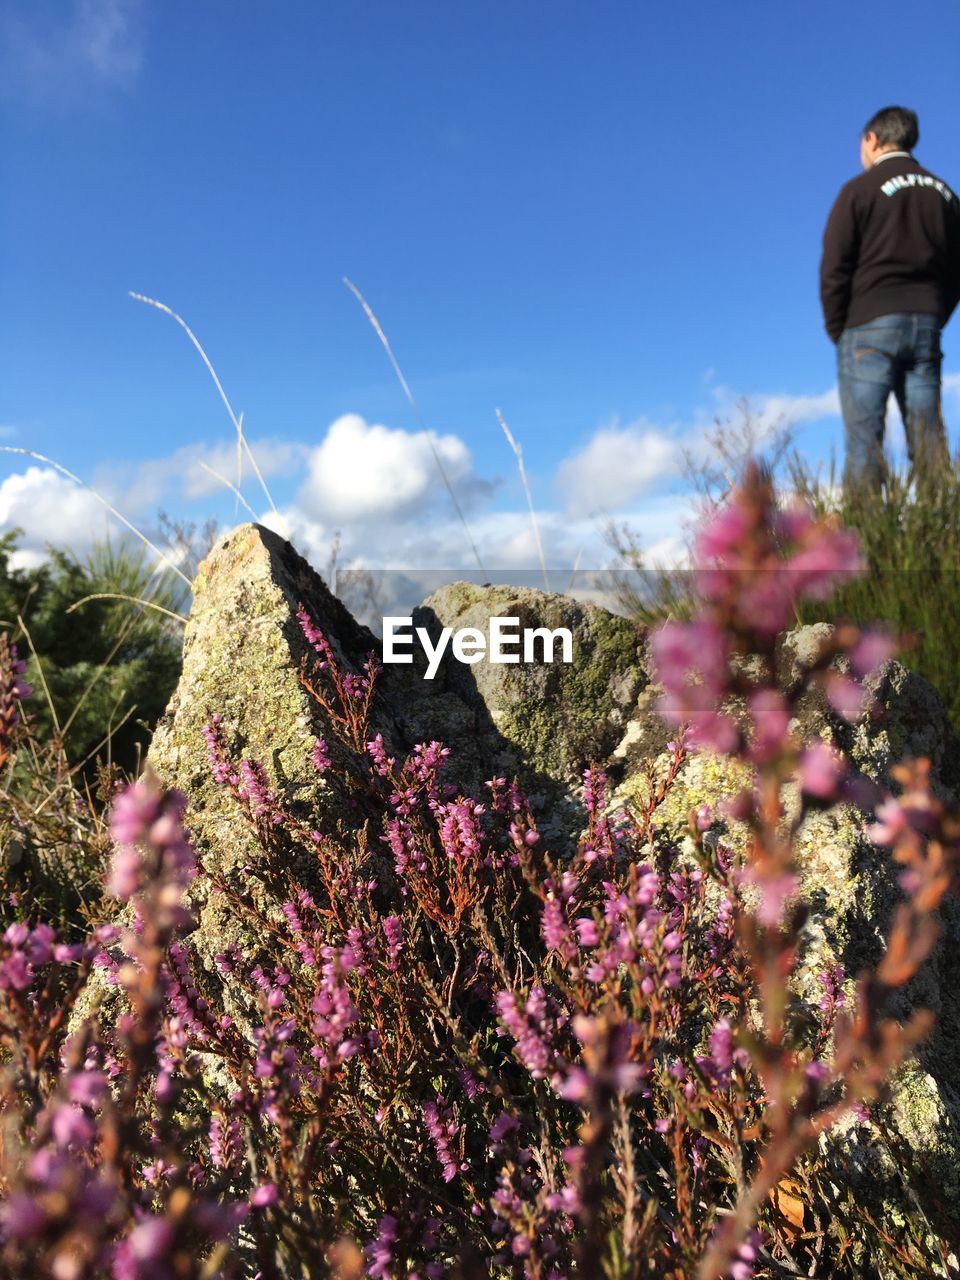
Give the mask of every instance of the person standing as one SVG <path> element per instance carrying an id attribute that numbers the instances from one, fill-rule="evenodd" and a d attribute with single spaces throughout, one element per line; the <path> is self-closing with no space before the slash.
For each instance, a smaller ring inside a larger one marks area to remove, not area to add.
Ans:
<path id="1" fill-rule="evenodd" d="M 865 126 L 860 139 L 860 161 L 865 172 L 843 185 L 825 225 L 820 273 L 820 295 L 827 335 L 837 344 L 839 393 L 845 431 L 844 491 L 859 487 L 877 495 L 886 473 L 883 446 L 887 400 L 894 393 L 905 425 L 909 457 L 918 480 L 929 478 L 950 463 L 941 406 L 941 332 L 960 300 L 960 199 L 945 182 L 919 164 L 912 153 L 920 135 L 916 112 L 895 105 L 878 111 Z"/>

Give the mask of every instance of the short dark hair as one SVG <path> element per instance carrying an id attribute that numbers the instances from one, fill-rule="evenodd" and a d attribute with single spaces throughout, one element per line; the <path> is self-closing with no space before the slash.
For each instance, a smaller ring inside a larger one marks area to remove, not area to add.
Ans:
<path id="1" fill-rule="evenodd" d="M 890 106 L 880 110 L 868 121 L 863 130 L 864 137 L 871 132 L 876 134 L 878 144 L 882 146 L 893 146 L 903 150 L 912 151 L 919 140 L 919 126 L 917 114 L 912 110 L 898 106 Z"/>

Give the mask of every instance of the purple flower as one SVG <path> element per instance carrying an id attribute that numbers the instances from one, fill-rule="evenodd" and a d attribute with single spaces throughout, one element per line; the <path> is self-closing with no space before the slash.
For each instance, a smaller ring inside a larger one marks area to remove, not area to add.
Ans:
<path id="1" fill-rule="evenodd" d="M 748 710 L 753 721 L 753 734 L 750 746 L 750 758 L 754 763 L 761 764 L 770 760 L 782 750 L 787 737 L 790 714 L 786 700 L 777 689 L 763 688 L 751 694 L 747 702 Z"/>
<path id="2" fill-rule="evenodd" d="M 404 937 L 403 924 L 401 918 L 395 914 L 382 919 L 382 928 L 387 942 L 388 958 L 388 969 L 395 972 L 399 967 L 399 956 L 404 946 Z"/>
<path id="3" fill-rule="evenodd" d="M 508 1133 L 517 1130 L 520 1124 L 515 1117 L 504 1109 L 489 1129 L 489 1141 L 495 1145 L 501 1143 Z"/>
<path id="4" fill-rule="evenodd" d="M 85 1147 L 95 1135 L 96 1129 L 90 1118 L 78 1107 L 68 1103 L 57 1107 L 52 1117 L 51 1127 L 55 1142 L 62 1150 L 72 1146 Z"/>
<path id="5" fill-rule="evenodd" d="M 167 1218 L 151 1216 L 143 1219 L 134 1227 L 128 1238 L 130 1253 L 138 1262 L 153 1262 L 160 1261 L 169 1253 L 173 1238 L 173 1225 Z"/>
<path id="6" fill-rule="evenodd" d="M 761 1238 L 759 1231 L 753 1230 L 739 1248 L 731 1265 L 728 1273 L 731 1280 L 751 1280 L 755 1273 L 755 1267 L 758 1256 Z"/>
<path id="7" fill-rule="evenodd" d="M 451 1182 L 460 1171 L 467 1171 L 467 1164 L 459 1165 L 452 1148 L 453 1141 L 460 1132 L 460 1126 L 456 1119 L 453 1106 L 445 1101 L 441 1095 L 437 1095 L 436 1101 L 427 1104 L 424 1108 L 424 1120 L 443 1171 L 444 1182 Z"/>
<path id="8" fill-rule="evenodd" d="M 496 997 L 497 1010 L 501 1021 L 506 1029 L 515 1039 L 517 1055 L 534 1079 L 543 1079 L 554 1064 L 556 1056 L 551 1043 L 557 1032 L 556 1022 L 549 1012 L 547 995 L 542 987 L 534 985 L 521 1009 L 516 995 L 511 991 L 500 991 Z"/>
<path id="9" fill-rule="evenodd" d="M 386 1213 L 379 1221 L 377 1238 L 366 1246 L 366 1250 L 368 1269 L 367 1274 L 374 1280 L 391 1280 L 393 1257 L 393 1245 L 397 1238 L 397 1218 Z"/>
<path id="10" fill-rule="evenodd" d="M 855 722 L 863 715 L 867 699 L 863 689 L 855 680 L 838 672 L 830 671 L 827 676 L 825 690 L 828 701 L 835 711 L 849 722 Z"/>
<path id="11" fill-rule="evenodd" d="M 838 786 L 846 771 L 842 758 L 824 742 L 816 742 L 805 748 L 801 755 L 799 763 L 799 777 L 802 790 L 808 794 L 821 799 L 831 799 L 837 794 Z"/>
<path id="12" fill-rule="evenodd" d="M 851 667 L 855 675 L 861 679 L 869 677 L 895 654 L 897 646 L 893 638 L 882 632 L 874 630 L 863 632 L 849 654 Z"/>

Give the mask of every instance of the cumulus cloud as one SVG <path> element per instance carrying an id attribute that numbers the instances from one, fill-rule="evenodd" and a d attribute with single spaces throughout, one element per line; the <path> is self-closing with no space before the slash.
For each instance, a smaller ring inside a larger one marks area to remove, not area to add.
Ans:
<path id="1" fill-rule="evenodd" d="M 70 549 L 81 556 L 90 550 L 94 541 L 106 537 L 111 523 L 106 509 L 90 491 L 80 487 L 48 467 L 31 466 L 24 472 L 8 476 L 0 485 L 0 527 L 7 529 L 18 528 L 23 531 L 13 561 L 15 567 L 33 567 L 45 560 L 47 544 Z"/>
<path id="2" fill-rule="evenodd" d="M 723 385 L 712 388 L 713 407 L 711 412 L 701 411 L 697 416 L 697 428 L 704 429 L 708 418 L 714 422 L 748 416 L 758 443 L 768 439 L 776 430 L 805 424 L 840 415 L 839 395 L 836 385 L 821 393 L 802 395 L 785 393 L 742 395 Z"/>
<path id="3" fill-rule="evenodd" d="M 123 493 L 123 501 L 130 508 L 139 511 L 178 501 L 195 501 L 228 492 L 219 475 L 233 485 L 237 484 L 237 455 L 235 442 L 212 446 L 202 443 L 194 443 L 180 448 L 166 457 L 145 460 L 135 464 L 104 464 L 98 469 L 93 482 L 95 488 L 106 486 Z M 291 441 L 283 441 L 267 438 L 248 443 L 264 480 L 292 475 L 302 468 L 309 453 L 308 446 Z M 249 499 L 254 492 L 260 497 L 260 488 L 245 450 L 242 459 L 241 490 Z"/>
<path id="4" fill-rule="evenodd" d="M 376 631 L 384 613 L 405 613 L 445 583 L 463 578 L 470 581 L 505 581 L 542 588 L 540 560 L 527 509 L 474 513 L 469 520 L 471 535 L 479 550 L 484 569 L 479 570 L 457 517 L 439 511 L 429 522 L 402 517 L 389 525 L 365 523 L 347 529 L 337 556 L 336 589 L 357 615 Z M 538 519 L 546 556 L 550 590 L 568 592 L 614 608 L 615 596 L 612 574 L 595 572 L 609 569 L 616 561 L 602 521 L 557 510 L 540 510 Z M 686 557 L 685 528 L 693 512 L 687 495 L 653 496 L 630 522 L 648 567 L 684 565 Z M 293 506 L 261 516 L 261 522 L 285 536 L 328 580 L 335 531 Z"/>
<path id="5" fill-rule="evenodd" d="M 754 442 L 760 448 L 777 430 L 840 416 L 837 387 L 812 395 L 762 394 L 750 397 L 739 396 L 729 388 L 721 385 L 710 388 L 712 404 L 698 408 L 687 422 L 665 426 L 642 418 L 625 426 L 606 426 L 597 430 L 585 446 L 563 461 L 557 471 L 557 485 L 571 516 L 600 511 L 615 512 L 634 507 L 665 481 L 679 480 L 687 457 L 700 461 L 712 456 L 711 438 L 720 422 L 748 417 Z"/>
<path id="6" fill-rule="evenodd" d="M 601 428 L 592 437 L 586 446 L 561 463 L 557 475 L 557 484 L 571 515 L 582 515 L 600 511 L 615 511 L 633 502 L 660 481 L 677 473 L 680 461 L 679 445 L 675 437 L 645 419 L 628 425 Z"/>
<path id="7" fill-rule="evenodd" d="M 834 387 L 818 395 L 766 395 L 758 398 L 754 411 L 758 428 L 762 435 L 768 434 L 777 428 L 819 421 L 825 418 L 840 416 L 840 407 L 838 389 Z"/>
<path id="8" fill-rule="evenodd" d="M 414 570 L 478 569 L 465 533 L 454 513 L 440 510 L 429 520 L 415 520 L 403 515 L 388 523 L 378 520 L 363 521 L 344 530 L 340 566 Z M 529 513 L 525 508 L 474 512 L 468 518 L 470 532 L 486 569 L 540 572 L 540 559 Z M 537 516 L 548 567 L 570 573 L 577 564 L 584 570 L 607 567 L 613 554 L 606 538 L 606 521 L 588 515 L 573 517 L 562 509 L 540 509 Z M 686 524 L 693 512 L 688 494 L 651 496 L 630 519 L 631 530 L 637 535 L 648 563 L 672 564 L 682 557 Z M 276 513 L 264 512 L 259 521 L 291 540 L 300 552 L 322 571 L 328 563 L 338 528 L 318 520 L 294 503 Z"/>
<path id="9" fill-rule="evenodd" d="M 437 464 L 437 455 L 460 501 L 468 503 L 491 490 L 491 485 L 474 474 L 470 452 L 462 440 L 453 435 L 440 436 L 428 431 L 411 432 L 378 424 L 370 424 L 357 414 L 346 414 L 332 423 L 322 442 L 311 451 L 307 466 L 307 477 L 298 494 L 297 506 L 311 518 L 329 523 L 347 525 L 376 519 L 389 522 L 405 514 L 423 511 L 425 504 L 446 487 Z"/>
<path id="10" fill-rule="evenodd" d="M 22 0 L 10 7 L 0 20 L 2 82 L 8 95 L 24 91 L 34 98 L 61 99 L 74 96 L 92 82 L 127 88 L 134 82 L 142 66 L 144 35 L 144 0 L 74 0 L 68 5 L 58 6 L 53 13 L 35 0 Z"/>

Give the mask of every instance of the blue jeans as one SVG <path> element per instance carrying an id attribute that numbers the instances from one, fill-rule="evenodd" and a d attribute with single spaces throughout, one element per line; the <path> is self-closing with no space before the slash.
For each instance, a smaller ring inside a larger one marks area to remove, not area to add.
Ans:
<path id="1" fill-rule="evenodd" d="M 844 490 L 862 486 L 877 493 L 887 472 L 883 447 L 887 401 L 891 391 L 895 395 L 905 426 L 909 458 L 918 480 L 934 477 L 949 461 L 940 397 L 941 370 L 940 323 L 936 314 L 890 314 L 843 331 L 838 343 L 838 387 L 845 429 L 846 460 L 844 474 Z"/>

